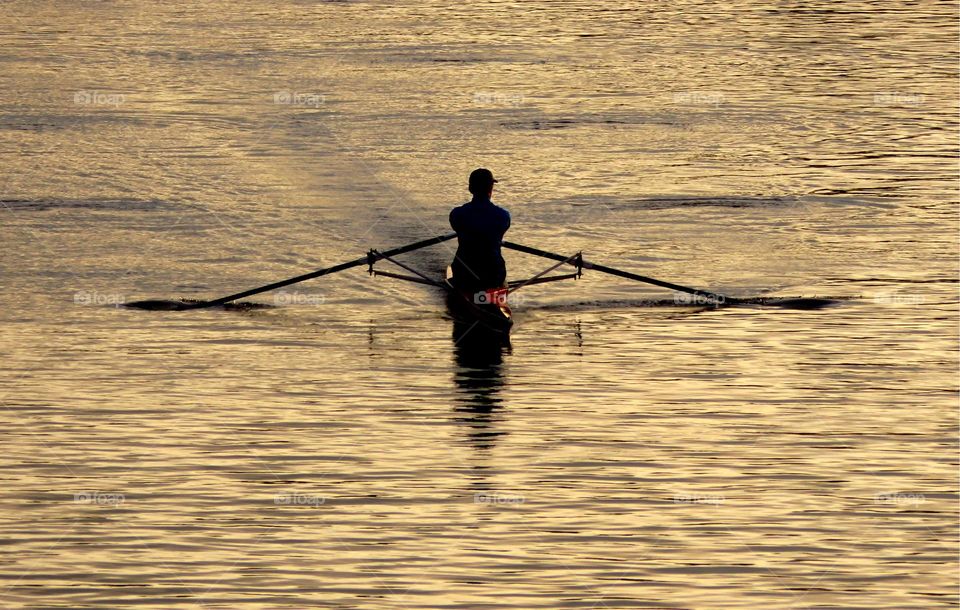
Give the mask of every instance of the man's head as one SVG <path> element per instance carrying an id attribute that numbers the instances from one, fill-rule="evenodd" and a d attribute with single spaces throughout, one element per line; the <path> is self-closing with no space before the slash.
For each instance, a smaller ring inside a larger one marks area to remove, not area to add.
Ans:
<path id="1" fill-rule="evenodd" d="M 479 168 L 470 173 L 468 189 L 473 195 L 488 195 L 492 192 L 493 184 L 498 182 L 494 177 L 490 170 L 483 168 Z"/>

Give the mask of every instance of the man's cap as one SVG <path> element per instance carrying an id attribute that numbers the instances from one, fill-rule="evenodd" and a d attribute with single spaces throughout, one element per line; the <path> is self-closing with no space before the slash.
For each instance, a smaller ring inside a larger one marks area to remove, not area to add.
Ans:
<path id="1" fill-rule="evenodd" d="M 479 168 L 470 173 L 469 180 L 469 189 L 472 193 L 476 187 L 486 189 L 498 182 L 494 177 L 491 171 L 485 168 Z"/>

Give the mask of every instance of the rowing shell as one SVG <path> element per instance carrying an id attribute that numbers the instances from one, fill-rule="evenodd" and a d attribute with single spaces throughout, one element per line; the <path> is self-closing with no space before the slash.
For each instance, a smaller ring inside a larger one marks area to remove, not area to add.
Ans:
<path id="1" fill-rule="evenodd" d="M 447 308 L 454 321 L 462 325 L 467 332 L 473 329 L 488 331 L 508 335 L 513 325 L 512 312 L 507 302 L 508 288 L 502 288 L 476 292 L 471 292 L 458 289 L 452 282 L 452 271 L 448 266 L 446 278 L 442 285 L 447 292 Z"/>

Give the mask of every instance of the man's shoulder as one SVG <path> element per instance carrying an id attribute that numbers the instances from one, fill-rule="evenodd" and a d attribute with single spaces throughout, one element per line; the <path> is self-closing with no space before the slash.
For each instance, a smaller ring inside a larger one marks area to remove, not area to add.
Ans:
<path id="1" fill-rule="evenodd" d="M 478 214 L 482 216 L 489 217 L 491 213 L 501 217 L 509 218 L 510 214 L 507 209 L 492 202 L 488 205 L 478 206 L 475 202 L 471 201 L 457 206 L 451 209 L 450 215 L 451 217 L 462 214 Z"/>

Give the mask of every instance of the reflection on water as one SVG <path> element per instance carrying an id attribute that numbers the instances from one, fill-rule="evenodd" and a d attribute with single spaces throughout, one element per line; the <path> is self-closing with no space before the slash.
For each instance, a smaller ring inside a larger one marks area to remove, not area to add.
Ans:
<path id="1" fill-rule="evenodd" d="M 461 415 L 456 420 L 467 427 L 467 435 L 472 445 L 478 449 L 490 449 L 497 438 L 505 433 L 494 427 L 496 412 L 502 408 L 501 392 L 505 382 L 502 369 L 504 356 L 512 351 L 508 334 L 485 329 L 480 324 L 454 321 L 452 338 L 456 367 L 454 371 L 454 382 L 457 388 L 454 410 Z"/>

